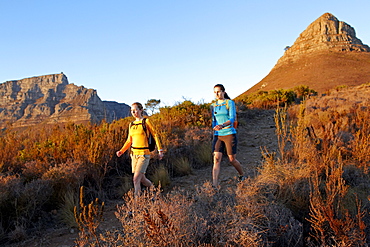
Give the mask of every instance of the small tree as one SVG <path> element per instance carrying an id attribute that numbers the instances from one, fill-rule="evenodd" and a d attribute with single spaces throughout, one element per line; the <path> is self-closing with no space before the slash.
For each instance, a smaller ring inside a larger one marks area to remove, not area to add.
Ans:
<path id="1" fill-rule="evenodd" d="M 145 103 L 145 106 L 146 110 L 150 110 L 151 112 L 152 115 L 156 109 L 157 109 L 159 104 L 160 104 L 161 101 L 159 100 L 153 99 L 151 99 L 146 102 L 148 103 Z"/>

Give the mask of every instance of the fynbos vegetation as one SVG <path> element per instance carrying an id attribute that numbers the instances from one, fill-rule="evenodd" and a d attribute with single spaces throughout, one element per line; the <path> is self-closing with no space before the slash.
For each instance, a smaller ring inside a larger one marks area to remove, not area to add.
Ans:
<path id="1" fill-rule="evenodd" d="M 251 108 L 273 109 L 277 107 L 281 107 L 295 103 L 298 103 L 304 99 L 317 94 L 314 90 L 304 85 L 295 87 L 294 89 L 289 89 L 287 90 L 283 89 L 267 91 L 262 90 L 248 95 L 243 94 L 236 98 L 236 100 L 241 102 L 245 105 Z"/>
<path id="2" fill-rule="evenodd" d="M 278 152 L 274 153 L 261 146 L 262 159 L 257 174 L 231 188 L 218 191 L 214 190 L 209 182 L 196 185 L 193 191 L 187 191 L 181 188 L 167 190 L 166 185 L 173 177 L 187 175 L 212 162 L 210 146 L 211 138 L 209 105 L 185 101 L 172 107 L 160 108 L 158 113 L 151 117 L 157 126 L 167 152 L 164 160 L 160 162 L 155 158 L 151 161 L 157 164 L 148 170 L 149 176 L 154 176 L 157 186 L 143 191 L 142 196 L 134 197 L 130 184 L 130 165 L 128 157 L 119 160 L 113 155 L 127 137 L 127 125 L 133 119 L 127 118 L 109 124 L 52 126 L 20 132 L 7 130 L 2 134 L 0 142 L 2 175 L 0 180 L 1 236 L 3 242 L 18 240 L 20 236 L 26 238 L 31 229 L 42 231 L 48 221 L 55 221 L 50 212 L 64 208 L 73 216 L 73 207 L 62 204 L 75 204 L 75 221 L 81 233 L 75 243 L 79 246 L 366 246 L 369 242 L 369 195 L 370 133 L 369 84 L 354 88 L 339 88 L 323 96 L 303 98 L 301 103 L 282 108 L 276 102 L 275 122 L 278 141 Z M 123 201 L 118 205 L 115 214 L 122 227 L 110 232 L 99 228 L 99 221 L 104 218 L 103 201 L 123 197 Z M 78 191 L 83 184 L 85 193 Z M 246 111 L 262 111 L 258 109 L 246 109 Z"/>

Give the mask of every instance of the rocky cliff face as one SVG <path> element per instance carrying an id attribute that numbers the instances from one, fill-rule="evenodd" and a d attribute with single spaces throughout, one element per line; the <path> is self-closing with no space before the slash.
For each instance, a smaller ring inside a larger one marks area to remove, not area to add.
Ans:
<path id="1" fill-rule="evenodd" d="M 0 126 L 4 127 L 5 124 L 11 123 L 15 126 L 19 127 L 28 126 L 41 123 L 45 123 L 82 122 L 89 122 L 98 123 L 104 119 L 108 122 L 124 117 L 128 116 L 130 112 L 130 107 L 125 104 L 121 104 L 114 102 L 104 102 L 98 96 L 96 90 L 84 88 L 83 86 L 77 86 L 73 84 L 69 84 L 66 76 L 63 73 L 59 74 L 55 74 L 10 81 L 0 84 Z"/>
<path id="2" fill-rule="evenodd" d="M 267 76 L 247 91 L 238 96 L 237 99 L 249 94 L 259 91 L 265 91 L 283 89 L 292 89 L 297 86 L 304 85 L 308 86 L 318 92 L 323 93 L 335 87 L 344 85 L 351 86 L 361 85 L 370 81 L 370 48 L 357 38 L 354 29 L 348 24 L 338 20 L 335 16 L 329 13 L 325 13 L 312 23 L 301 33 L 292 46 L 287 48 L 284 54 L 278 61 Z"/>
<path id="3" fill-rule="evenodd" d="M 345 52 L 346 51 L 370 52 L 370 47 L 363 44 L 361 40 L 356 37 L 355 29 L 346 23 L 338 20 L 335 16 L 329 13 L 325 13 L 306 28 L 299 36 L 291 47 L 287 48 L 285 53 L 278 61 L 277 66 L 278 66 L 286 62 L 292 62 L 298 59 L 303 55 L 323 51 Z"/>

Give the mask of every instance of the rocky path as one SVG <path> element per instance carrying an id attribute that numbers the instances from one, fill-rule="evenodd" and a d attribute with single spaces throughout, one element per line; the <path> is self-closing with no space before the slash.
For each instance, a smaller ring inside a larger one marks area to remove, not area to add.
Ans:
<path id="1" fill-rule="evenodd" d="M 265 148 L 270 152 L 277 152 L 277 139 L 275 133 L 274 110 L 260 111 L 250 111 L 239 113 L 239 120 L 240 124 L 238 128 L 238 151 L 237 158 L 243 167 L 246 176 L 253 177 L 257 174 L 257 169 L 262 163 L 261 148 Z M 74 241 L 78 236 L 77 231 L 66 228 L 54 230 L 45 236 L 31 242 L 27 240 L 24 244 L 13 245 L 18 247 L 31 246 L 65 247 L 74 246 Z M 171 188 L 179 187 L 191 191 L 195 189 L 195 185 L 200 185 L 212 180 L 212 163 L 211 166 L 195 170 L 192 175 L 174 178 L 171 182 Z M 230 186 L 235 186 L 237 182 L 237 172 L 228 162 L 225 156 L 221 165 L 220 180 L 221 190 Z M 118 202 L 107 202 L 104 216 L 104 220 L 99 229 L 112 230 L 119 228 L 120 224 L 114 214 Z"/>

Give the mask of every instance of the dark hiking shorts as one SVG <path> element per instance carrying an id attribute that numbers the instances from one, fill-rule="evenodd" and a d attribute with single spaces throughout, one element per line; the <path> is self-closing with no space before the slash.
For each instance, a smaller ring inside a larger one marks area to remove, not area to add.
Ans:
<path id="1" fill-rule="evenodd" d="M 226 151 L 227 155 L 233 155 L 237 153 L 237 138 L 236 134 L 231 134 L 233 135 L 219 136 L 215 135 L 213 139 L 212 152 L 224 152 L 226 146 Z"/>

